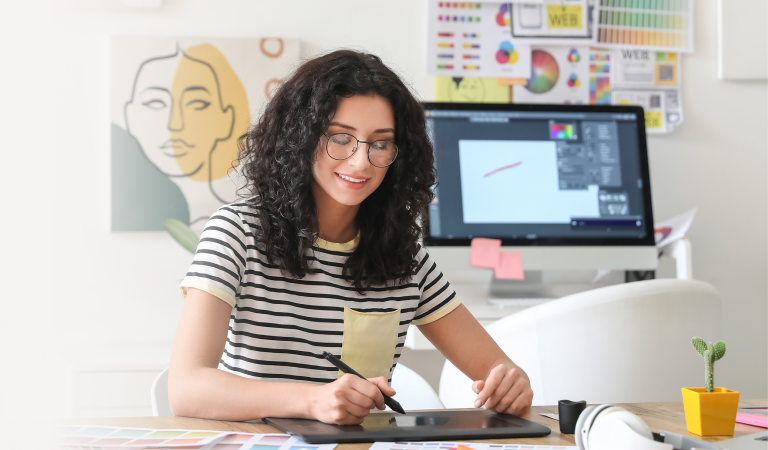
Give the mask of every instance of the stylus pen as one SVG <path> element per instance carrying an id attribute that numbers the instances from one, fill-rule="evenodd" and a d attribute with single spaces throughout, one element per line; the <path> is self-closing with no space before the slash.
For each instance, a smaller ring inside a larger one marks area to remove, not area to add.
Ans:
<path id="1" fill-rule="evenodd" d="M 357 376 L 367 381 L 367 379 L 358 373 L 338 358 L 326 351 L 322 353 L 325 359 L 326 359 L 337 368 L 343 372 L 348 374 L 352 374 Z M 390 397 L 382 393 L 385 400 L 385 404 L 390 407 L 394 411 L 402 414 L 406 414 L 402 407 L 397 401 Z"/>

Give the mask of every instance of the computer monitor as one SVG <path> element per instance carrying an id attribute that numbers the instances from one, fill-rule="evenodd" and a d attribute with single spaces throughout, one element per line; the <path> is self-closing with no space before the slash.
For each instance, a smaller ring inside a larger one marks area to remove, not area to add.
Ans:
<path id="1" fill-rule="evenodd" d="M 650 270 L 657 266 L 643 108 L 631 106 L 425 103 L 427 126 L 434 147 L 438 182 L 434 200 L 429 209 L 427 247 L 464 247 L 467 253 L 472 237 L 500 238 L 505 249 L 521 251 L 525 270 L 583 269 Z"/>

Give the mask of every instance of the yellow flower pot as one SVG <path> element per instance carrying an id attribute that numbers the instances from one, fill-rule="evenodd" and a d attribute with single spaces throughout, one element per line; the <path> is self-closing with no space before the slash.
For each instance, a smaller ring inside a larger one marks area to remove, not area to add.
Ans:
<path id="1" fill-rule="evenodd" d="M 702 436 L 721 435 L 734 435 L 735 422 L 738 406 L 739 392 L 734 391 L 719 387 L 715 387 L 713 392 L 708 393 L 705 388 L 681 388 L 682 392 L 687 428 L 689 432 Z"/>

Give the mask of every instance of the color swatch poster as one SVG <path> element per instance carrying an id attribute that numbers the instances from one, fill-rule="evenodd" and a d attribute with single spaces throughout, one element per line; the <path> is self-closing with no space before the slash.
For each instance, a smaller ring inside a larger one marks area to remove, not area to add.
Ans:
<path id="1" fill-rule="evenodd" d="M 199 233 L 211 215 L 222 205 L 234 201 L 242 182 L 236 169 L 238 152 L 237 140 L 249 127 L 281 81 L 299 60 L 300 42 L 296 40 L 272 38 L 126 37 L 120 36 L 111 39 L 111 94 L 110 99 L 112 186 L 112 231 L 144 231 L 163 230 L 162 221 L 169 218 L 178 219 Z"/>
<path id="2" fill-rule="evenodd" d="M 613 49 L 610 55 L 612 66 L 611 78 L 612 104 L 630 104 L 643 106 L 646 110 L 646 128 L 648 133 L 667 133 L 683 123 L 683 111 L 681 102 L 680 79 L 680 55 L 672 52 L 662 52 L 643 49 Z"/>
<path id="3" fill-rule="evenodd" d="M 528 78 L 531 73 L 531 46 L 511 39 L 510 14 L 510 3 L 486 3 L 452 2 L 429 0 L 428 15 L 428 45 L 427 72 L 431 75 L 443 76 L 476 77 Z"/>
<path id="4" fill-rule="evenodd" d="M 526 85 L 513 86 L 513 98 L 515 103 L 547 103 L 570 104 L 588 104 L 590 99 L 589 82 L 589 46 L 532 46 L 532 74 Z"/>
<path id="5" fill-rule="evenodd" d="M 627 0 L 600 0 L 595 35 L 597 45 L 618 48 L 643 48 L 651 50 L 682 52 L 693 52 L 693 10 L 694 0 L 675 0 L 653 1 Z"/>
<path id="6" fill-rule="evenodd" d="M 539 44 L 575 45 L 591 43 L 594 12 L 594 0 L 544 0 L 540 3 L 515 3 L 511 5 L 511 16 L 512 38 L 518 41 Z"/>

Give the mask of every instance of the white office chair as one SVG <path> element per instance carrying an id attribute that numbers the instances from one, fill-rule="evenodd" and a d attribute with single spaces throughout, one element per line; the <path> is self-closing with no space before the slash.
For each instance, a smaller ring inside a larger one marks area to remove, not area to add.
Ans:
<path id="1" fill-rule="evenodd" d="M 680 401 L 680 387 L 702 384 L 701 359 L 690 344 L 692 336 L 702 336 L 707 342 L 720 339 L 720 297 L 716 290 L 706 283 L 690 280 L 660 279 L 610 286 L 569 296 L 521 311 L 488 325 L 486 329 L 507 355 L 528 373 L 534 393 L 533 405 L 552 405 L 563 399 L 580 400 L 597 403 Z M 439 390 L 440 398 L 448 408 L 472 407 L 476 395 L 471 389 L 471 380 L 447 361 L 442 372 Z"/>
<path id="2" fill-rule="evenodd" d="M 443 409 L 445 408 L 438 395 L 425 379 L 409 368 L 401 364 L 397 364 L 392 377 L 391 386 L 396 392 L 395 398 L 401 405 L 406 410 Z"/>
<path id="3" fill-rule="evenodd" d="M 168 375 L 169 369 L 165 368 L 154 380 L 151 389 L 151 403 L 153 416 L 171 416 L 175 415 L 171 411 L 168 393 Z"/>
<path id="4" fill-rule="evenodd" d="M 428 409 L 445 409 L 438 396 L 425 379 L 412 370 L 401 364 L 398 364 L 393 374 L 391 385 L 397 393 L 396 398 L 403 408 L 407 410 Z M 168 367 L 157 376 L 152 385 L 151 393 L 152 416 L 172 416 L 168 395 Z"/>

